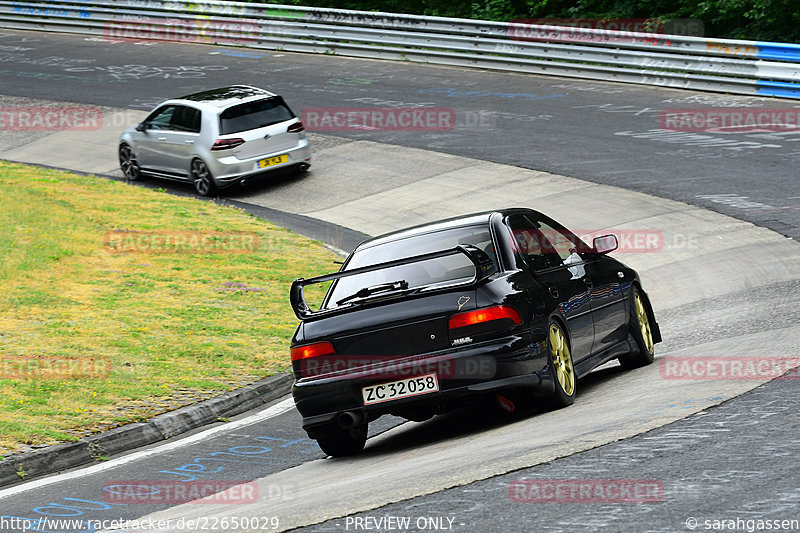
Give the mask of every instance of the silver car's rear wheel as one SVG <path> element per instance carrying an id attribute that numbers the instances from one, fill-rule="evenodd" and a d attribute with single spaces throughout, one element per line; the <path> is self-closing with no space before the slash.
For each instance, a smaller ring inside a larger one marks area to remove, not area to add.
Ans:
<path id="1" fill-rule="evenodd" d="M 126 180 L 135 181 L 141 178 L 141 171 L 135 155 L 131 147 L 125 143 L 119 146 L 119 159 L 120 167 Z"/>
<path id="2" fill-rule="evenodd" d="M 210 196 L 214 194 L 217 189 L 210 171 L 204 162 L 198 159 L 194 159 L 191 164 L 191 176 L 197 193 L 203 196 Z"/>

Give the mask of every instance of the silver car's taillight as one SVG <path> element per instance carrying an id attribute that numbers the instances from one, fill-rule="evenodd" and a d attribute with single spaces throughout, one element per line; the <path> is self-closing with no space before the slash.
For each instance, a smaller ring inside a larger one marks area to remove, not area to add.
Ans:
<path id="1" fill-rule="evenodd" d="M 210 150 L 214 151 L 230 149 L 237 147 L 244 143 L 244 139 L 238 138 L 231 139 L 218 139 L 211 148 Z"/>

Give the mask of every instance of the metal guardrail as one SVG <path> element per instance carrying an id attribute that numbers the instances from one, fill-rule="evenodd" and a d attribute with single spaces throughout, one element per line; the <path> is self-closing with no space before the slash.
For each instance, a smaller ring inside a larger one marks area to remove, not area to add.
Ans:
<path id="1" fill-rule="evenodd" d="M 800 98 L 800 44 L 741 41 L 647 33 L 473 20 L 386 13 L 237 2 L 177 0 L 90 0 L 24 2 L 0 0 L 0 27 L 86 34 L 118 41 L 177 41 L 419 62 L 630 83 L 741 94 Z"/>

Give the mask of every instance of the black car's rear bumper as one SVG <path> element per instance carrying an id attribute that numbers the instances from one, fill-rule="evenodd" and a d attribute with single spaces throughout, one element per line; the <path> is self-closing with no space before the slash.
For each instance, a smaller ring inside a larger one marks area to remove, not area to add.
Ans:
<path id="1" fill-rule="evenodd" d="M 554 386 L 548 366 L 546 342 L 532 342 L 529 335 L 508 337 L 465 347 L 395 359 L 384 363 L 297 380 L 292 390 L 296 405 L 303 418 L 303 427 L 313 437 L 314 428 L 335 423 L 344 412 L 365 419 L 373 419 L 383 414 L 400 413 L 409 409 L 431 409 L 455 403 L 458 398 L 506 389 L 525 387 L 539 388 L 542 393 L 553 392 Z M 439 385 L 439 391 L 364 406 L 362 387 L 421 375 L 436 372 Z"/>

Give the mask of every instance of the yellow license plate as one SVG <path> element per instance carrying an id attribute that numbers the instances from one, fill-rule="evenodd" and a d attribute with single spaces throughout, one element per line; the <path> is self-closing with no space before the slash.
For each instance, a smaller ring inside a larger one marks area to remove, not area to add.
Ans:
<path id="1" fill-rule="evenodd" d="M 259 160 L 256 165 L 260 168 L 263 168 L 287 162 L 288 160 L 288 155 L 284 154 L 285 155 L 281 155 Z"/>

